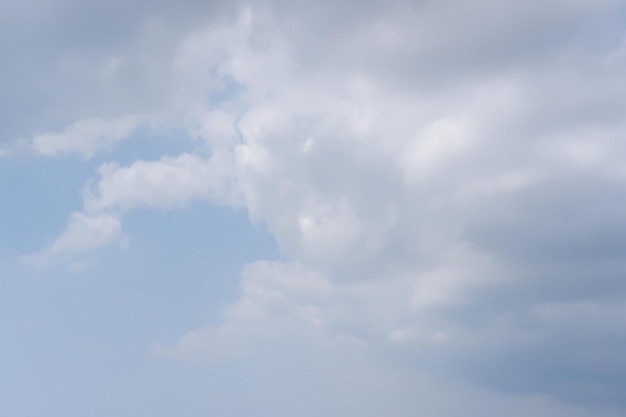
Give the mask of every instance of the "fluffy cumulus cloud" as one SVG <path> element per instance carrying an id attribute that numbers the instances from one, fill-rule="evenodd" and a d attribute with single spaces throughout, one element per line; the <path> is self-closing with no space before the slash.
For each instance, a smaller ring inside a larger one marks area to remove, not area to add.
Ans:
<path id="1" fill-rule="evenodd" d="M 286 2 L 278 0 L 198 9 L 208 23 L 189 17 L 200 5 L 183 3 L 184 12 L 141 19 L 140 32 L 120 33 L 132 46 L 102 45 L 111 57 L 100 67 L 97 100 L 85 111 L 67 108 L 75 118 L 59 134 L 37 133 L 30 143 L 33 150 L 49 155 L 73 151 L 87 156 L 130 135 L 136 115 L 146 115 L 154 126 L 179 125 L 196 139 L 193 151 L 156 160 L 103 164 L 84 190 L 82 210 L 71 215 L 66 231 L 37 257 L 77 256 L 122 237 L 123 213 L 135 208 L 175 209 L 195 199 L 247 208 L 252 221 L 265 223 L 287 261 L 253 263 L 242 268 L 241 297 L 225 310 L 222 324 L 191 330 L 176 345 L 157 348 L 159 354 L 184 360 L 238 360 L 253 364 L 258 376 L 257 392 L 275 415 L 514 416 L 618 416 L 626 411 L 626 281 L 625 148 L 626 74 L 624 9 L 620 1 L 447 1 Z M 87 62 L 67 61 L 63 74 L 95 65 L 99 56 Z M 108 96 L 109 82 L 120 88 L 120 96 Z M 163 51 L 151 43 L 164 39 Z M 47 106 L 41 120 L 53 117 Z"/>

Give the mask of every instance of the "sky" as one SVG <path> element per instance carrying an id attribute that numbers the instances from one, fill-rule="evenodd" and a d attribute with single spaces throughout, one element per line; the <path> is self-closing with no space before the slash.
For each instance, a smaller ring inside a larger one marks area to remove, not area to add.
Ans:
<path id="1" fill-rule="evenodd" d="M 376 0 L 142 1 L 4 0 L 0 10 L 0 416 L 15 417 L 250 417 L 616 417 L 626 415 L 626 5 L 618 0 Z"/>

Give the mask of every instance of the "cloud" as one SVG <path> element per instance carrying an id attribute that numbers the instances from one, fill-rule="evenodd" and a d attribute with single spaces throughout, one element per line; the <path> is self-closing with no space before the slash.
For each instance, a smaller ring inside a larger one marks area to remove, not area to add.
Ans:
<path id="1" fill-rule="evenodd" d="M 59 154 L 76 152 L 80 154 L 85 158 L 92 157 L 97 150 L 111 148 L 115 143 L 128 137 L 136 127 L 138 123 L 136 119 L 128 116 L 120 119 L 108 120 L 92 119 L 79 121 L 65 129 L 60 133 L 49 133 L 36 135 L 32 140 L 31 146 L 33 150 L 46 156 L 55 156 Z"/>
<path id="2" fill-rule="evenodd" d="M 38 253 L 31 255 L 22 257 L 22 260 L 34 264 L 45 264 L 52 260 L 65 260 L 72 261 L 73 255 L 77 253 L 84 253 L 89 252 L 100 246 L 117 241 L 122 242 L 121 226 L 119 220 L 113 216 L 101 213 L 95 214 L 86 214 L 79 212 L 74 212 L 71 216 L 64 233 L 53 241 L 50 246 Z"/>
<path id="3" fill-rule="evenodd" d="M 241 363 L 255 370 L 253 374 L 247 374 L 251 387 L 240 399 L 263 398 L 279 407 L 272 412 L 282 415 L 316 416 L 321 414 L 364 415 L 374 416 L 386 411 L 398 416 L 412 416 L 418 410 L 424 416 L 454 416 L 464 413 L 497 416 L 504 414 L 524 416 L 530 414 L 549 417 L 564 416 L 618 416 L 620 411 L 568 404 L 543 393 L 503 390 L 498 387 L 484 388 L 448 372 L 442 373 L 441 356 L 449 360 L 450 345 L 465 343 L 442 331 L 431 328 L 433 315 L 416 316 L 408 321 L 414 327 L 397 329 L 389 334 L 382 330 L 400 322 L 402 291 L 408 287 L 397 281 L 337 284 L 296 264 L 259 262 L 243 268 L 242 297 L 224 312 L 224 324 L 186 333 L 174 348 L 160 348 L 155 351 L 157 355 L 188 360 L 218 360 L 222 363 Z M 481 359 L 480 366 L 489 367 L 489 358 Z M 518 372 L 514 377 L 524 377 Z"/>
<path id="4" fill-rule="evenodd" d="M 21 138 L 31 138 L 49 132 L 59 132 L 79 121 L 123 119 L 129 115 L 145 115 L 169 109 L 174 101 L 175 90 L 173 57 L 182 39 L 198 28 L 231 14 L 234 4 L 230 2 L 186 0 L 174 7 L 158 0 L 122 2 L 115 1 L 104 4 L 63 0 L 52 5 L 39 0 L 28 0 L 23 2 L 7 1 L 0 6 L 0 53 L 5 58 L 0 65 L 0 70 L 4 75 L 0 87 L 3 92 L 0 102 L 0 142 L 10 148 Z"/>
<path id="5" fill-rule="evenodd" d="M 166 156 L 156 161 L 137 161 L 126 167 L 121 167 L 115 163 L 105 164 L 98 169 L 99 180 L 89 183 L 83 191 L 83 210 L 72 214 L 67 227 L 52 244 L 38 253 L 24 258 L 41 262 L 50 262 L 60 259 L 74 260 L 87 252 L 118 241 L 121 234 L 121 220 L 125 212 L 131 209 L 148 208 L 168 210 L 181 207 L 195 200 L 215 200 L 236 205 L 237 193 L 230 188 L 228 167 L 223 164 L 218 155 L 208 158 L 187 154 L 182 154 L 175 158 Z"/>
<path id="6" fill-rule="evenodd" d="M 108 211 L 123 212 L 129 209 L 142 207 L 167 209 L 179 207 L 194 199 L 207 199 L 213 195 L 220 193 L 218 187 L 223 187 L 224 192 L 231 191 L 223 183 L 228 180 L 227 166 L 221 166 L 218 157 L 206 158 L 189 154 L 183 154 L 176 157 L 164 157 L 157 161 L 137 161 L 127 167 L 121 167 L 114 163 L 102 165 L 98 170 L 100 178 L 95 184 L 85 190 L 85 205 L 86 211 Z M 229 195 L 223 195 L 224 200 L 228 199 Z"/>
<path id="7" fill-rule="evenodd" d="M 461 409 L 486 416 L 485 402 L 494 407 L 491 415 L 613 415 L 624 411 L 626 363 L 620 354 L 626 346 L 622 305 L 626 298 L 624 275 L 624 144 L 625 75 L 616 63 L 623 50 L 623 27 L 613 18 L 623 10 L 618 2 L 472 2 L 460 1 L 335 3 L 273 1 L 242 7 L 239 13 L 176 37 L 165 77 L 170 103 L 153 111 L 162 124 L 174 120 L 200 140 L 196 150 L 150 162 L 137 161 L 125 167 L 112 163 L 100 166 L 97 179 L 86 187 L 83 210 L 73 216 L 67 229 L 43 254 L 102 246 L 112 241 L 125 211 L 142 207 L 172 210 L 196 199 L 246 207 L 252 220 L 265 223 L 288 262 L 260 262 L 244 267 L 241 297 L 225 310 L 223 324 L 189 332 L 175 346 L 159 353 L 195 359 L 251 358 L 269 378 L 268 385 L 297 399 L 318 397 L 326 415 L 340 408 L 344 415 L 379 415 L 386 406 L 395 407 L 393 415 L 458 415 Z M 288 378 L 270 376 L 293 368 L 305 373 L 302 358 L 321 365 L 326 380 L 341 380 L 344 385 L 316 381 L 292 389 Z M 115 75 L 127 65 L 123 57 L 104 67 Z M 293 408 L 294 401 L 283 406 L 284 415 L 304 415 Z"/>
<path id="8" fill-rule="evenodd" d="M 546 326 L 535 313 L 545 303 L 609 305 L 609 297 L 623 300 L 625 287 L 615 280 L 624 266 L 615 257 L 622 246 L 622 235 L 603 225 L 620 225 L 625 217 L 612 209 L 623 185 L 617 156 L 625 152 L 617 140 L 625 126 L 602 109 L 625 104 L 608 86 L 622 86 L 624 76 L 605 65 L 605 59 L 620 45 L 610 41 L 610 28 L 621 37 L 616 26 L 603 28 L 604 37 L 590 49 L 571 25 L 582 20 L 597 28 L 613 5 L 582 2 L 571 8 L 562 5 L 543 12 L 538 30 L 562 30 L 536 48 L 531 32 L 517 24 L 471 33 L 473 15 L 463 17 L 441 5 L 406 11 L 420 18 L 437 14 L 436 22 L 459 19 L 459 26 L 444 34 L 433 28 L 430 37 L 419 36 L 424 29 L 400 14 L 401 6 L 388 8 L 382 16 L 358 15 L 336 42 L 329 42 L 325 61 L 303 57 L 296 46 L 312 35 L 310 26 L 275 25 L 271 15 L 253 13 L 250 27 L 267 41 L 258 46 L 248 39 L 227 53 L 219 67 L 244 87 L 248 110 L 239 116 L 237 126 L 242 142 L 234 148 L 234 156 L 246 204 L 252 217 L 264 221 L 286 255 L 323 281 L 328 292 L 302 300 L 284 289 L 265 283 L 259 290 L 245 274 L 242 299 L 226 312 L 224 326 L 186 335 L 178 348 L 207 353 L 235 350 L 231 343 L 252 347 L 268 334 L 284 344 L 282 333 L 319 341 L 342 337 L 384 350 L 384 356 L 408 355 L 423 368 L 434 367 L 492 389 L 527 394 L 538 390 L 566 402 L 621 404 L 625 387 L 618 381 L 625 364 L 613 354 L 624 347 L 625 340 L 611 332 L 593 333 L 594 310 L 580 310 L 580 315 L 592 314 L 579 328 Z M 520 4 L 519 9 L 497 8 L 500 17 L 528 22 L 540 17 Z M 367 54 L 355 40 L 367 35 L 381 42 L 365 42 Z M 502 50 L 503 39 L 526 48 Z M 619 314 L 610 308 L 611 322 L 620 323 Z M 293 280 L 303 280 L 301 273 L 289 273 Z M 380 52 L 382 65 L 371 61 Z M 496 6 L 484 1 L 479 8 Z"/>

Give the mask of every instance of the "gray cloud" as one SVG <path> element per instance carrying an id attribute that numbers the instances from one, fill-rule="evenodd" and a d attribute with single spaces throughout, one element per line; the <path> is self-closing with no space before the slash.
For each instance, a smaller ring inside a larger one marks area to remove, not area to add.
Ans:
<path id="1" fill-rule="evenodd" d="M 7 142 L 50 131 L 59 131 L 81 119 L 121 117 L 130 114 L 142 114 L 160 110 L 167 105 L 173 94 L 173 56 L 182 38 L 194 30 L 229 13 L 230 5 L 213 2 L 184 1 L 175 7 L 164 1 L 98 2 L 63 1 L 54 3 L 30 0 L 25 2 L 3 2 L 0 18 L 0 52 L 2 56 L 0 88 L 3 92 L 0 102 L 0 141 Z"/>

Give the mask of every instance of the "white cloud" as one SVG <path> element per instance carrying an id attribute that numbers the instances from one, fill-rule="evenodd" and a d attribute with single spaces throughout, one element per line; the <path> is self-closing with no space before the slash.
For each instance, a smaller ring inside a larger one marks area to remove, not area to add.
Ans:
<path id="1" fill-rule="evenodd" d="M 121 232 L 121 224 L 117 218 L 106 213 L 86 214 L 79 212 L 74 212 L 70 217 L 68 224 L 64 233 L 54 240 L 50 246 L 38 253 L 23 257 L 23 260 L 29 262 L 37 264 L 47 263 L 51 260 L 62 259 L 72 260 L 76 253 L 85 253 L 93 250 L 103 245 L 109 244 L 116 241 L 123 243 L 123 236 Z"/>
<path id="2" fill-rule="evenodd" d="M 528 46 L 535 41 L 520 24 L 468 31 L 482 14 L 465 17 L 438 5 L 410 11 L 415 16 L 439 15 L 437 22 L 458 18 L 458 26 L 420 38 L 423 27 L 403 19 L 391 5 L 377 26 L 373 15 L 358 16 L 364 20 L 328 46 L 328 61 L 301 57 L 297 46 L 313 35 L 304 29 L 278 25 L 264 14 L 258 21 L 253 8 L 249 27 L 266 41 L 259 44 L 243 37 L 225 54 L 220 68 L 246 87 L 238 99 L 248 104 L 235 124 L 241 136 L 234 157 L 239 182 L 251 217 L 265 221 L 285 254 L 324 282 L 325 292 L 304 297 L 245 276 L 242 297 L 227 311 L 223 325 L 188 334 L 178 347 L 181 355 L 238 351 L 270 337 L 280 347 L 296 339 L 315 346 L 346 339 L 388 358 L 407 354 L 422 368 L 433 364 L 491 389 L 537 390 L 565 401 L 593 401 L 594 394 L 572 395 L 567 370 L 575 366 L 585 371 L 576 378 L 608 387 L 613 404 L 625 388 L 604 378 L 595 361 L 604 354 L 589 343 L 584 361 L 574 352 L 553 358 L 554 352 L 543 344 L 563 348 L 575 336 L 563 327 L 559 337 L 533 329 L 526 314 L 546 299 L 584 300 L 585 293 L 554 294 L 553 288 L 562 288 L 576 258 L 562 258 L 562 250 L 588 254 L 590 265 L 600 262 L 591 252 L 615 239 L 596 235 L 596 243 L 584 244 L 584 236 L 604 220 L 599 211 L 585 209 L 584 191 L 563 191 L 584 176 L 597 187 L 615 190 L 620 185 L 608 179 L 623 148 L 610 139 L 624 130 L 621 123 L 586 105 L 592 97 L 598 109 L 616 102 L 623 106 L 605 86 L 624 78 L 604 66 L 605 50 L 576 49 L 580 38 L 574 31 L 549 39 L 545 46 L 519 51 L 499 49 L 502 38 Z M 582 3 L 576 7 L 549 8 L 539 30 L 583 20 L 593 5 Z M 499 10 L 505 18 L 532 22 L 538 15 L 522 4 Z M 610 272 L 600 278 L 578 271 L 577 286 L 614 286 Z M 380 66 L 354 40 L 370 32 L 382 41 L 361 43 L 384 53 Z M 624 346 L 624 340 L 603 334 L 606 345 Z M 283 281 L 303 279 L 302 274 L 285 269 Z M 566 109 L 586 108 L 584 117 L 568 117 Z M 583 62 L 604 74 L 586 74 L 576 63 Z M 542 366 L 556 373 L 553 380 L 542 378 Z M 534 359 L 538 362 L 536 370 L 516 364 Z M 584 133 L 601 123 L 600 138 Z M 614 152 L 586 150 L 598 148 L 609 142 Z M 593 416 L 597 411 L 581 408 L 573 412 Z M 561 48 L 574 48 L 570 56 L 560 55 Z M 568 414 L 546 407 L 540 413 Z M 615 213 L 611 218 L 620 224 L 625 218 Z M 487 9 L 496 4 L 486 1 L 478 6 Z M 462 54 L 454 58 L 445 46 Z M 528 52 L 528 65 L 518 61 Z M 577 215 L 575 227 L 566 219 Z M 480 63 L 473 54 L 489 57 Z M 622 370 L 623 360 L 612 363 Z M 587 84 L 577 89 L 582 77 Z"/>
<path id="3" fill-rule="evenodd" d="M 182 154 L 176 157 L 164 157 L 156 161 L 137 161 L 126 167 L 121 167 L 114 163 L 104 164 L 98 169 L 99 179 L 96 183 L 86 189 L 84 195 L 85 210 L 89 212 L 113 211 L 122 212 L 132 208 L 142 207 L 167 209 L 179 207 L 195 199 L 204 200 L 217 195 L 228 201 L 230 194 L 220 195 L 220 189 L 225 193 L 232 192 L 233 198 L 237 191 L 228 189 L 229 167 L 220 160 L 218 155 L 209 158 L 188 154 Z"/>
<path id="4" fill-rule="evenodd" d="M 75 257 L 114 242 L 121 232 L 121 219 L 127 210 L 137 208 L 171 209 L 181 207 L 195 200 L 206 200 L 211 199 L 237 205 L 238 193 L 232 186 L 229 169 L 218 153 L 209 158 L 188 154 L 183 154 L 175 158 L 166 156 L 156 161 L 137 161 L 124 168 L 114 163 L 104 164 L 98 170 L 99 178 L 94 182 L 87 185 L 83 192 L 84 207 L 82 212 L 74 212 L 67 227 L 53 243 L 39 253 L 29 256 L 42 261 L 52 261 L 60 257 L 71 260 Z"/>
<path id="5" fill-rule="evenodd" d="M 120 231 L 120 225 L 116 218 L 104 215 L 93 217 L 89 217 L 79 212 L 74 212 L 71 217 L 67 232 L 51 245 L 50 250 L 53 253 L 79 250 L 84 251 L 90 250 L 117 237 Z"/>
<path id="6" fill-rule="evenodd" d="M 46 156 L 56 156 L 60 154 L 75 153 L 81 154 L 84 158 L 88 158 L 94 155 L 99 150 L 111 149 L 115 143 L 127 138 L 137 126 L 139 122 L 138 118 L 134 117 L 124 117 L 118 119 L 108 120 L 94 119 L 82 120 L 71 125 L 59 133 L 48 133 L 36 135 L 32 140 L 31 148 L 35 151 Z"/>

